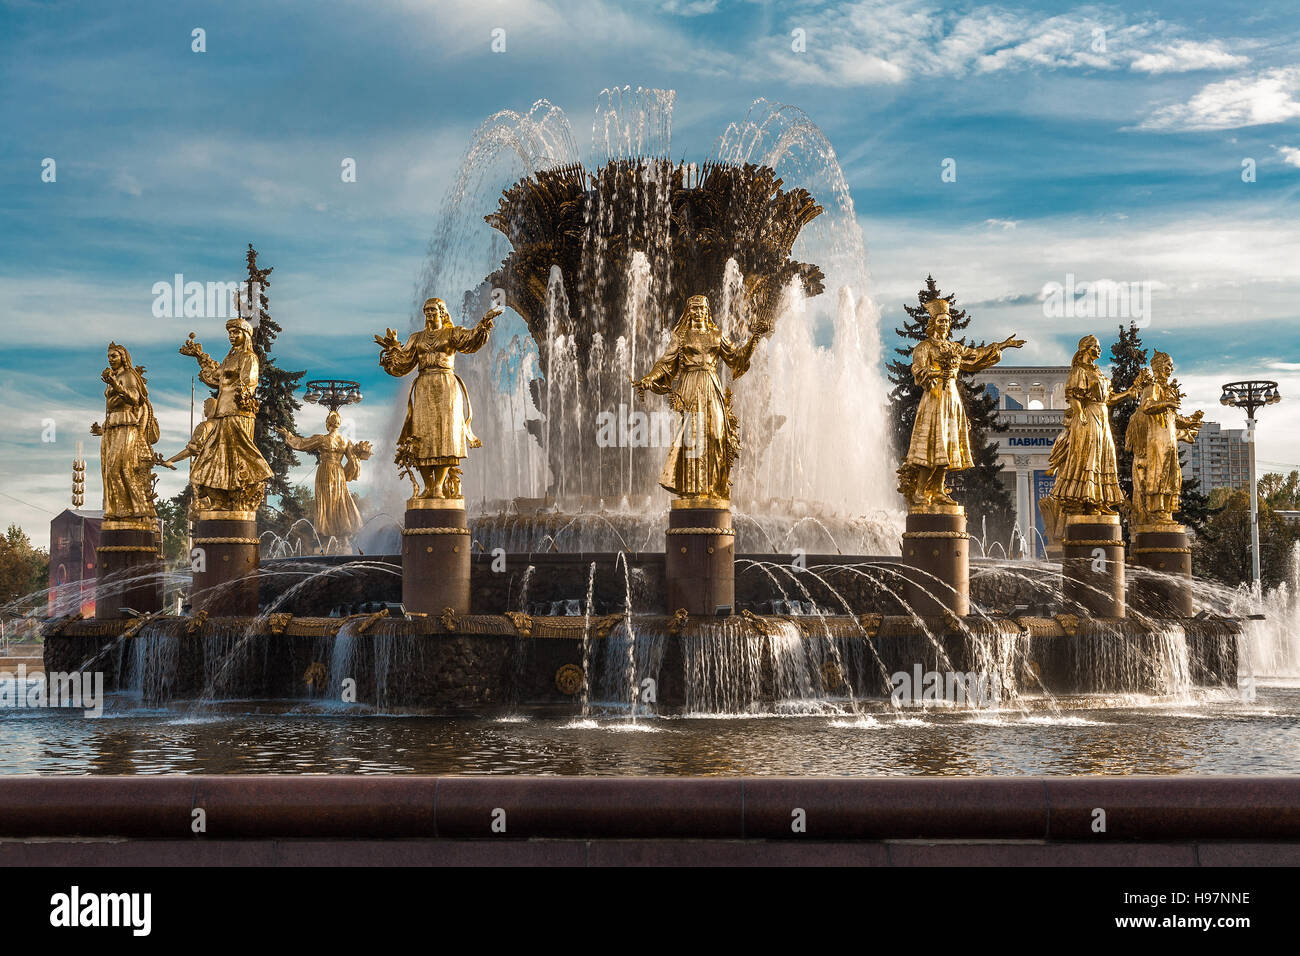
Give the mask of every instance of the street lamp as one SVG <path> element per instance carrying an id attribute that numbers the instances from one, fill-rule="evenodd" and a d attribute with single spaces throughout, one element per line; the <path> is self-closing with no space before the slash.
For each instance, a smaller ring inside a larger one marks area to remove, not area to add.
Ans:
<path id="1" fill-rule="evenodd" d="M 1255 458 L 1255 442 L 1256 410 L 1266 405 L 1277 404 L 1281 399 L 1277 381 L 1248 380 L 1228 383 L 1222 386 L 1221 405 L 1246 409 L 1247 416 L 1249 457 L 1250 506 L 1251 510 L 1252 576 L 1253 587 L 1258 591 L 1261 586 L 1260 554 L 1258 512 L 1258 489 Z"/>
<path id="2" fill-rule="evenodd" d="M 303 397 L 306 402 L 319 404 L 333 411 L 344 405 L 360 402 L 362 398 L 359 384 L 352 380 L 327 380 L 307 381 Z"/>

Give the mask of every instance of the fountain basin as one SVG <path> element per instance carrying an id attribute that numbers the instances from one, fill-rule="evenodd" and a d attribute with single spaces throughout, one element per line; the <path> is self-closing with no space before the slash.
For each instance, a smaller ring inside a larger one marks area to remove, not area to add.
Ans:
<path id="1" fill-rule="evenodd" d="M 343 618 L 297 617 L 284 613 L 254 618 L 155 618 L 145 622 L 75 620 L 55 623 L 45 637 L 46 672 L 100 671 L 108 689 L 137 692 L 146 704 L 221 699 L 313 700 L 386 712 L 406 710 L 437 714 L 572 713 L 600 711 L 639 714 L 722 713 L 809 713 L 847 711 L 861 700 L 900 706 L 1022 706 L 1025 700 L 1084 694 L 1136 694 L 1176 696 L 1204 686 L 1236 688 L 1238 623 L 1224 618 L 1152 623 L 1049 617 L 918 618 L 905 615 L 737 615 L 724 619 L 654 615 L 535 616 L 519 613 L 393 619 L 381 612 Z M 985 697 L 950 699 L 953 678 L 978 680 Z M 923 690 L 923 678 L 937 687 L 933 696 Z"/>

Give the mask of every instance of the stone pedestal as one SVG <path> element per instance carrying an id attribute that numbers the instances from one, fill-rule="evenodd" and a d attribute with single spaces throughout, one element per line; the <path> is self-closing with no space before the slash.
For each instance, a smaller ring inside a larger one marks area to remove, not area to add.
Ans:
<path id="1" fill-rule="evenodd" d="M 471 543 L 463 498 L 435 499 L 413 498 L 408 500 L 402 537 L 403 603 L 408 612 L 438 615 L 448 607 L 460 615 L 470 612 L 470 589 Z"/>
<path id="2" fill-rule="evenodd" d="M 259 545 L 255 511 L 203 511 L 196 515 L 192 540 L 191 563 L 193 572 L 191 602 L 193 612 L 205 611 L 211 616 L 255 616 L 258 609 L 258 587 Z"/>
<path id="3" fill-rule="evenodd" d="M 924 509 L 912 510 L 907 516 L 902 548 L 906 580 L 902 595 L 914 612 L 923 616 L 934 616 L 949 612 L 961 616 L 969 614 L 969 541 L 964 510 L 960 505 L 932 505 Z"/>
<path id="4" fill-rule="evenodd" d="M 1137 525 L 1133 530 L 1133 562 L 1136 566 L 1156 572 L 1158 576 L 1144 575 L 1134 580 L 1130 589 L 1130 600 L 1136 609 L 1153 616 L 1166 617 L 1191 617 L 1194 613 L 1191 585 L 1192 568 L 1190 540 L 1185 527 L 1176 523 Z"/>
<path id="5" fill-rule="evenodd" d="M 1094 617 L 1121 618 L 1126 617 L 1124 561 L 1125 557 L 1119 515 L 1068 515 L 1066 521 L 1063 543 L 1063 595 L 1068 602 L 1076 602 Z"/>
<path id="6" fill-rule="evenodd" d="M 163 589 L 160 544 L 156 519 L 104 519 L 101 528 L 100 541 L 97 552 L 95 617 L 102 620 L 125 617 L 124 608 L 144 613 L 156 613 L 162 609 Z"/>
<path id="7" fill-rule="evenodd" d="M 680 499 L 672 501 L 665 545 L 666 609 L 669 614 L 683 608 L 692 615 L 714 615 L 718 608 L 734 609 L 735 594 L 734 573 L 734 533 L 729 501 L 722 499 Z"/>

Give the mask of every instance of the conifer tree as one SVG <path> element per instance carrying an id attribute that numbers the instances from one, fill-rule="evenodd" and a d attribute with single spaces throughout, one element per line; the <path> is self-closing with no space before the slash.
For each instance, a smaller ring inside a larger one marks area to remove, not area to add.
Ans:
<path id="1" fill-rule="evenodd" d="M 1110 351 L 1110 365 L 1111 393 L 1118 393 L 1131 387 L 1136 381 L 1140 372 L 1147 364 L 1148 349 L 1143 348 L 1136 324 L 1131 322 L 1127 330 L 1122 326 L 1117 327 L 1119 336 Z M 1127 400 L 1112 406 L 1109 411 L 1113 437 L 1115 441 L 1120 485 L 1127 500 L 1132 501 L 1132 471 L 1133 453 L 1125 447 L 1125 438 L 1129 422 L 1137 408 L 1137 401 Z"/>
<path id="2" fill-rule="evenodd" d="M 295 495 L 289 480 L 289 469 L 299 464 L 299 459 L 276 430 L 281 426 L 295 432 L 295 413 L 302 405 L 294 397 L 294 392 L 306 371 L 286 371 L 277 365 L 271 351 L 282 328 L 270 316 L 266 290 L 273 267 L 258 268 L 256 251 L 250 242 L 246 258 L 248 274 L 242 290 L 246 311 L 257 313 L 245 315 L 253 324 L 252 345 L 259 361 L 260 375 L 256 397 L 259 404 L 255 419 L 254 441 L 273 473 L 267 488 L 267 500 L 259 515 L 259 527 L 284 535 L 293 522 L 305 516 L 299 496 Z M 278 508 L 271 505 L 272 495 L 278 499 Z"/>
<path id="3" fill-rule="evenodd" d="M 997 401 L 982 388 L 973 384 L 966 375 L 958 375 L 958 386 L 969 422 L 973 467 L 962 471 L 950 472 L 947 479 L 954 498 L 966 508 L 970 528 L 977 538 L 986 530 L 989 541 L 1007 541 L 1014 523 L 1014 501 L 1002 482 L 997 442 L 989 440 L 989 434 L 997 429 Z M 957 307 L 955 294 L 944 296 L 932 275 L 927 275 L 925 286 L 918 291 L 918 305 L 903 305 L 907 317 L 896 332 L 903 340 L 902 346 L 894 349 L 899 357 L 887 363 L 888 375 L 891 384 L 890 405 L 893 445 L 900 463 L 906 455 L 921 396 L 921 388 L 914 383 L 911 367 L 912 344 L 925 340 L 929 315 L 924 304 L 940 297 L 948 299 L 952 339 L 964 342 L 957 334 L 971 323 L 966 311 Z"/>

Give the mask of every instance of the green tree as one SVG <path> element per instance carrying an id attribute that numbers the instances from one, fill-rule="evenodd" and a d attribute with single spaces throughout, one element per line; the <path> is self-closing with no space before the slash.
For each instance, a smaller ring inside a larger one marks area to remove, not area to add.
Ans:
<path id="1" fill-rule="evenodd" d="M 1209 497 L 1201 491 L 1199 478 L 1183 478 L 1180 509 L 1174 514 L 1174 519 L 1188 528 L 1195 534 L 1200 534 L 1206 522 L 1219 510 L 1211 506 Z"/>
<path id="2" fill-rule="evenodd" d="M 949 473 L 948 481 L 954 497 L 965 506 L 972 530 L 977 536 L 986 528 L 989 540 L 1007 540 L 1014 522 L 1014 501 L 1002 482 L 997 442 L 989 440 L 989 435 L 997 430 L 997 401 L 984 389 L 973 384 L 966 375 L 958 375 L 958 386 L 969 420 L 973 467 L 963 471 Z M 921 388 L 915 384 L 911 369 L 911 350 L 914 343 L 924 340 L 929 316 L 924 304 L 940 297 L 948 299 L 951 319 L 951 335 L 956 341 L 966 342 L 956 334 L 966 328 L 971 320 L 966 311 L 957 307 L 955 294 L 944 296 L 932 275 L 927 275 L 925 286 L 918 291 L 918 305 L 903 305 L 906 317 L 896 332 L 905 341 L 894 350 L 899 357 L 889 362 L 887 368 L 892 388 L 890 395 L 890 417 L 894 450 L 900 462 L 905 457 L 921 396 Z"/>
<path id="3" fill-rule="evenodd" d="M 1270 507 L 1276 510 L 1296 510 L 1300 505 L 1300 471 L 1292 471 L 1285 478 L 1279 473 L 1268 473 L 1259 479 L 1258 483 L 1260 498 L 1266 501 Z"/>
<path id="4" fill-rule="evenodd" d="M 0 605 L 9 604 L 17 599 L 47 587 L 49 572 L 49 555 L 46 550 L 34 548 L 27 534 L 18 525 L 10 524 L 5 535 L 0 538 Z M 44 594 L 39 603 L 44 604 Z M 20 614 L 23 609 L 16 609 Z"/>
<path id="5" fill-rule="evenodd" d="M 1118 327 L 1118 339 L 1110 349 L 1110 366 L 1111 392 L 1117 393 L 1128 389 L 1137 381 L 1138 375 L 1147 363 L 1148 350 L 1143 348 L 1136 324 L 1131 322 L 1127 330 L 1122 326 Z M 1137 403 L 1133 401 L 1123 401 L 1111 407 L 1109 412 L 1112 430 L 1116 446 L 1119 482 L 1127 500 L 1132 500 L 1132 471 L 1133 455 L 1125 446 L 1125 436 L 1129 422 L 1137 407 Z"/>
<path id="6" fill-rule="evenodd" d="M 257 319 L 252 338 L 253 347 L 259 361 L 260 375 L 256 396 L 259 403 L 254 429 L 254 441 L 273 473 L 268 483 L 267 502 L 259 513 L 259 528 L 284 535 L 292 523 L 305 516 L 289 482 L 289 469 L 299 464 L 299 459 L 278 433 L 277 428 L 296 430 L 295 413 L 302 406 L 293 395 L 306 371 L 285 371 L 278 366 L 272 351 L 281 328 L 269 314 L 269 299 L 266 292 L 273 267 L 260 268 L 257 263 L 257 253 L 250 242 L 247 254 L 246 298 L 255 292 L 257 296 Z M 279 507 L 269 507 L 272 496 L 279 498 Z"/>
<path id="7" fill-rule="evenodd" d="M 158 498 L 155 503 L 156 511 L 163 524 L 163 537 L 162 548 L 165 564 L 172 569 L 189 565 L 188 542 L 189 526 L 188 511 L 191 498 L 191 487 L 187 484 L 182 492 L 169 499 Z"/>
<path id="8" fill-rule="evenodd" d="M 1193 569 L 1195 574 L 1214 579 L 1233 586 L 1250 583 L 1252 576 L 1250 514 L 1250 499 L 1245 489 L 1218 488 L 1209 495 L 1209 504 L 1213 511 L 1198 535 L 1193 550 Z M 1300 529 L 1284 520 L 1265 500 L 1260 502 L 1259 523 L 1261 577 L 1264 588 L 1276 587 L 1287 572 L 1292 549 L 1300 536 Z"/>

